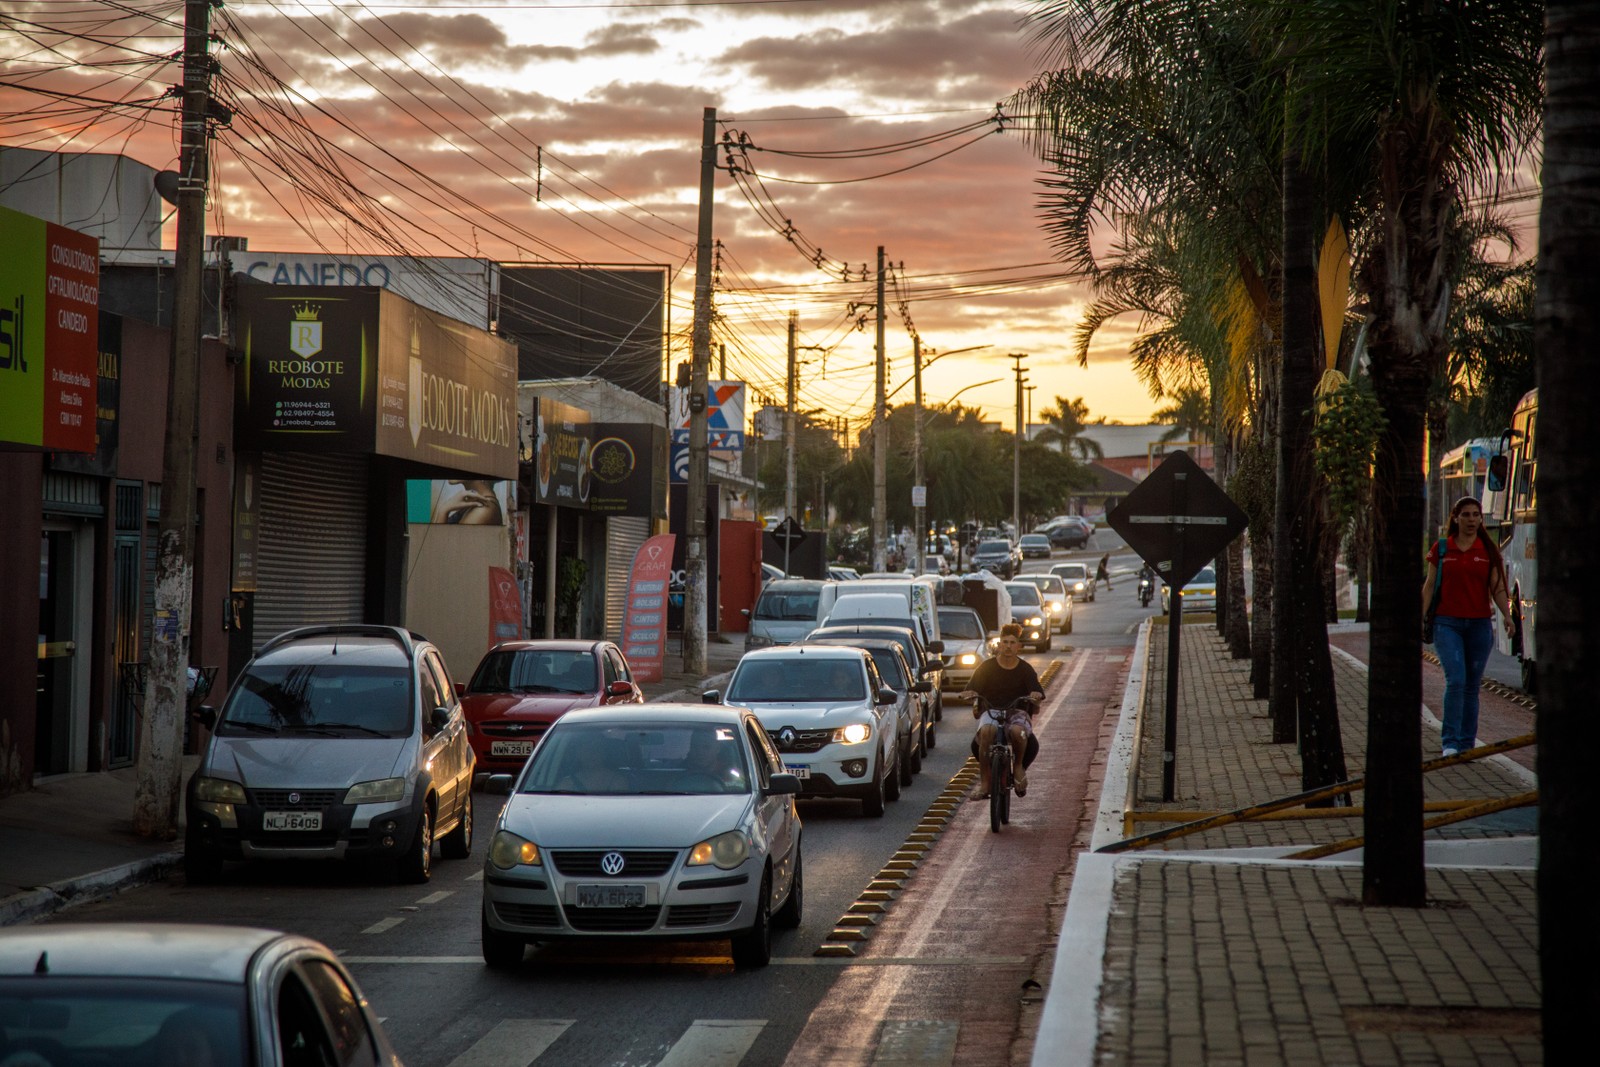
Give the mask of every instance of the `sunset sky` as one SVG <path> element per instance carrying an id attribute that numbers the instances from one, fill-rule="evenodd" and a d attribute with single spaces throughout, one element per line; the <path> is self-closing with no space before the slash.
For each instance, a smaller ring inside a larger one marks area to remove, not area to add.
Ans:
<path id="1" fill-rule="evenodd" d="M 730 376 L 782 397 L 786 316 L 798 310 L 804 357 L 800 407 L 863 418 L 872 404 L 873 323 L 874 280 L 862 277 L 881 244 L 894 268 L 886 306 L 891 390 L 911 379 L 910 317 L 927 353 L 988 346 L 930 363 L 923 379 L 929 405 L 959 397 L 1010 425 L 1014 393 L 1009 352 L 1026 352 L 1034 418 L 1057 397 L 1084 397 L 1092 416 L 1137 423 L 1158 406 L 1127 369 L 1125 347 L 1139 324 L 1120 320 L 1104 330 L 1087 369 L 1069 355 L 1084 291 L 1061 274 L 1039 224 L 1036 202 L 1041 166 L 1022 139 L 993 121 L 995 111 L 1042 63 L 1019 0 L 751 0 L 715 3 L 371 0 L 365 3 L 232 0 L 212 17 L 222 75 L 215 92 L 239 114 L 215 141 L 209 232 L 247 237 L 252 250 L 478 255 L 510 260 L 667 264 L 673 272 L 673 359 L 687 358 L 702 111 L 715 106 L 722 131 L 747 140 L 753 176 L 716 173 L 715 232 L 723 247 L 717 299 Z M 34 45 L 0 61 L 0 142 L 130 155 L 158 169 L 176 167 L 176 121 L 161 93 L 177 82 L 183 4 L 175 1 L 8 3 L 7 10 Z M 17 81 L 90 100 L 80 107 L 13 87 Z M 909 383 L 891 401 L 910 401 Z"/>

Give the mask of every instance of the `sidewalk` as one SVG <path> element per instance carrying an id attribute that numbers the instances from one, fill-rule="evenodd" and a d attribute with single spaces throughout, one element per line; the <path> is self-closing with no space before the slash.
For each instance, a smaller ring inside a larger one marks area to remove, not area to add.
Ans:
<path id="1" fill-rule="evenodd" d="M 1086 1064 L 1540 1064 L 1534 809 L 1523 809 L 1427 832 L 1428 906 L 1420 910 L 1363 908 L 1359 849 L 1314 862 L 1284 859 L 1298 847 L 1358 836 L 1360 818 L 1255 822 L 1217 829 L 1142 851 L 1080 856 L 1031 1061 L 1038 1067 Z M 1146 626 L 1136 649 L 1119 728 L 1110 750 L 1093 848 L 1122 839 L 1124 810 L 1225 811 L 1299 790 L 1296 746 L 1270 744 L 1264 702 L 1251 698 L 1247 661 L 1233 661 L 1212 626 L 1190 624 L 1182 633 L 1176 802 L 1160 802 L 1166 628 Z M 1425 778 L 1427 800 L 1508 796 L 1534 788 L 1531 771 L 1500 755 L 1432 773 Z M 1367 672 L 1338 626 L 1332 641 L 1347 771 L 1364 773 Z M 1438 753 L 1438 720 L 1424 713 L 1423 750 Z M 1135 834 L 1172 824 L 1140 821 Z M 1485 730 L 1480 742 L 1507 736 Z"/>
<path id="2" fill-rule="evenodd" d="M 32 791 L 0 797 L 0 926 L 30 922 L 75 903 L 164 877 L 182 862 L 182 841 L 157 841 L 135 835 L 132 826 L 136 772 L 132 766 L 111 771 L 55 776 L 40 781 Z M 706 677 L 682 670 L 682 652 L 676 641 L 669 639 L 663 680 L 640 685 L 648 701 L 670 699 L 697 701 L 703 688 L 722 688 L 743 650 L 743 634 L 711 635 L 706 646 Z M 186 781 L 198 763 L 198 756 L 185 756 L 182 780 Z"/>

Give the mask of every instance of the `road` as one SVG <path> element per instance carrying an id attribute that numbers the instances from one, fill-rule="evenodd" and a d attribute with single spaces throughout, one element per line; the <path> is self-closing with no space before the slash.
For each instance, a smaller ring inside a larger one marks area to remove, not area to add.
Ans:
<path id="1" fill-rule="evenodd" d="M 1076 609 L 1074 631 L 1049 654 L 1028 657 L 1041 672 L 1052 659 L 1062 661 L 1040 717 L 1041 756 L 1030 773 L 1030 795 L 1013 803 L 1013 821 L 1000 836 L 989 834 L 985 806 L 963 804 L 856 958 L 817 957 L 816 951 L 962 767 L 973 728 L 968 707 L 948 700 L 940 738 L 919 776 L 882 819 L 865 819 L 853 801 L 802 801 L 806 866 L 805 916 L 800 929 L 778 935 L 770 968 L 736 972 L 725 941 L 609 947 L 538 947 L 516 973 L 489 971 L 478 954 L 482 858 L 502 797 L 476 795 L 474 858 L 436 862 L 431 883 L 422 887 L 391 885 L 359 868 L 337 865 L 233 866 L 217 885 L 188 886 L 181 875 L 71 912 L 72 921 L 204 921 L 292 930 L 326 942 L 350 965 L 404 1060 L 413 1067 L 598 1067 L 818 1065 L 883 1062 L 988 1064 L 1007 1061 L 999 1045 L 1024 1053 L 1030 1042 L 1026 981 L 1044 982 L 1072 853 L 1086 842 L 1098 786 L 1093 777 L 1138 617 L 1130 581 Z M 1096 558 L 1112 544 L 1106 546 L 1054 558 Z"/>

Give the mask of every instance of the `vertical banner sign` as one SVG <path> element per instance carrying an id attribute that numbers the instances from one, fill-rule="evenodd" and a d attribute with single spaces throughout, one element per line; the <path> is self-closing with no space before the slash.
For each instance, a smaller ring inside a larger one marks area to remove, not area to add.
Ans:
<path id="1" fill-rule="evenodd" d="M 236 454 L 233 505 L 233 557 L 231 589 L 235 592 L 255 592 L 257 588 L 257 573 L 259 518 L 259 476 L 260 458 L 258 454 Z"/>
<path id="2" fill-rule="evenodd" d="M 659 681 L 663 677 L 667 623 L 667 598 L 675 540 L 673 533 L 651 536 L 638 550 L 631 570 L 623 626 L 623 649 L 638 682 Z"/>
<path id="3" fill-rule="evenodd" d="M 522 611 L 520 588 L 515 577 L 509 569 L 491 566 L 488 570 L 490 595 L 489 644 L 490 648 L 501 641 L 516 640 L 521 637 Z"/>

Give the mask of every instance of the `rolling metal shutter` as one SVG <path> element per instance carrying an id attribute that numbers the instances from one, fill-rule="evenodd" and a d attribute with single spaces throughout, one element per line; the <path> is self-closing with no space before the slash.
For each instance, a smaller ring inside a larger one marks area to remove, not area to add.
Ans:
<path id="1" fill-rule="evenodd" d="M 365 621 L 366 522 L 368 503 L 368 465 L 367 456 L 302 453 L 263 453 L 261 459 L 257 588 L 255 596 L 252 644 L 256 647 L 287 628 L 318 623 L 357 623 Z"/>
<path id="2" fill-rule="evenodd" d="M 605 615 L 602 632 L 610 639 L 619 640 L 621 636 L 630 572 L 635 556 L 650 534 L 650 520 L 646 517 L 608 516 L 606 534 Z"/>

